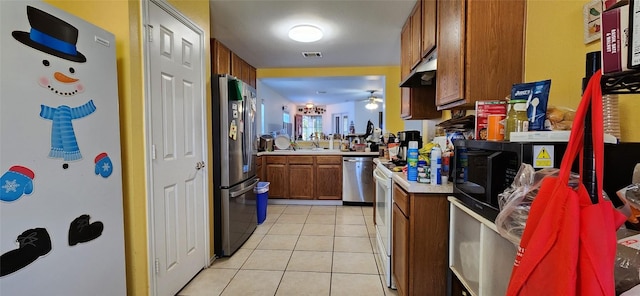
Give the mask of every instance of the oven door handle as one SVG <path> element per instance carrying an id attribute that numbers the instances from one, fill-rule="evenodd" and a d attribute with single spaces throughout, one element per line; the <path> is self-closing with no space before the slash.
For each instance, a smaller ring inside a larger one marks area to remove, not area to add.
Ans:
<path id="1" fill-rule="evenodd" d="M 389 188 L 388 183 L 388 182 L 390 178 L 387 177 L 383 174 L 377 169 L 375 169 L 374 172 L 374 177 L 377 181 L 381 182 L 384 187 Z"/>

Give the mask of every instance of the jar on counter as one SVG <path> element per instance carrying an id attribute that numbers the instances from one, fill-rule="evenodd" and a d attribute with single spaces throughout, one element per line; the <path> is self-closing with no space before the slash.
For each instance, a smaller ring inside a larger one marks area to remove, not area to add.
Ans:
<path id="1" fill-rule="evenodd" d="M 510 100 L 508 103 L 508 114 L 507 114 L 505 131 L 504 140 L 510 140 L 510 132 L 524 132 L 528 131 L 528 127 L 529 123 L 528 119 L 527 112 L 526 100 Z"/>

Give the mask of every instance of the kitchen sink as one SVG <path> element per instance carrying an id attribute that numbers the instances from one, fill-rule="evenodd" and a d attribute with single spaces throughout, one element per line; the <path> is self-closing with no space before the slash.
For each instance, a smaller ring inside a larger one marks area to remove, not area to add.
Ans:
<path id="1" fill-rule="evenodd" d="M 337 149 L 331 149 L 333 150 L 321 148 L 317 148 L 313 147 L 315 148 L 299 148 L 295 150 L 290 151 L 290 152 L 295 153 L 307 153 L 311 152 L 316 153 L 340 153 L 341 151 Z"/>

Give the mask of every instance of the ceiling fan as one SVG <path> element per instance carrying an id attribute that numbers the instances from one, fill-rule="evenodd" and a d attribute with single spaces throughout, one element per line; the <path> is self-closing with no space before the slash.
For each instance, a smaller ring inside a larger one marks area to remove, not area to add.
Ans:
<path id="1" fill-rule="evenodd" d="M 373 110 L 378 108 L 378 102 L 383 102 L 383 99 L 374 96 L 374 92 L 376 92 L 376 90 L 368 90 L 369 93 L 370 91 L 370 96 L 366 99 L 362 101 L 368 101 L 368 102 L 365 106 L 366 109 Z"/>

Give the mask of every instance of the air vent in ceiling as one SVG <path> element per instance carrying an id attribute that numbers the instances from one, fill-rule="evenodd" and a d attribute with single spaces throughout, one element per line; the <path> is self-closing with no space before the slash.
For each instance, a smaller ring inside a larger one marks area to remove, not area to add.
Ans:
<path id="1" fill-rule="evenodd" d="M 306 58 L 318 58 L 322 57 L 322 56 L 321 52 L 302 52 L 302 55 Z"/>

